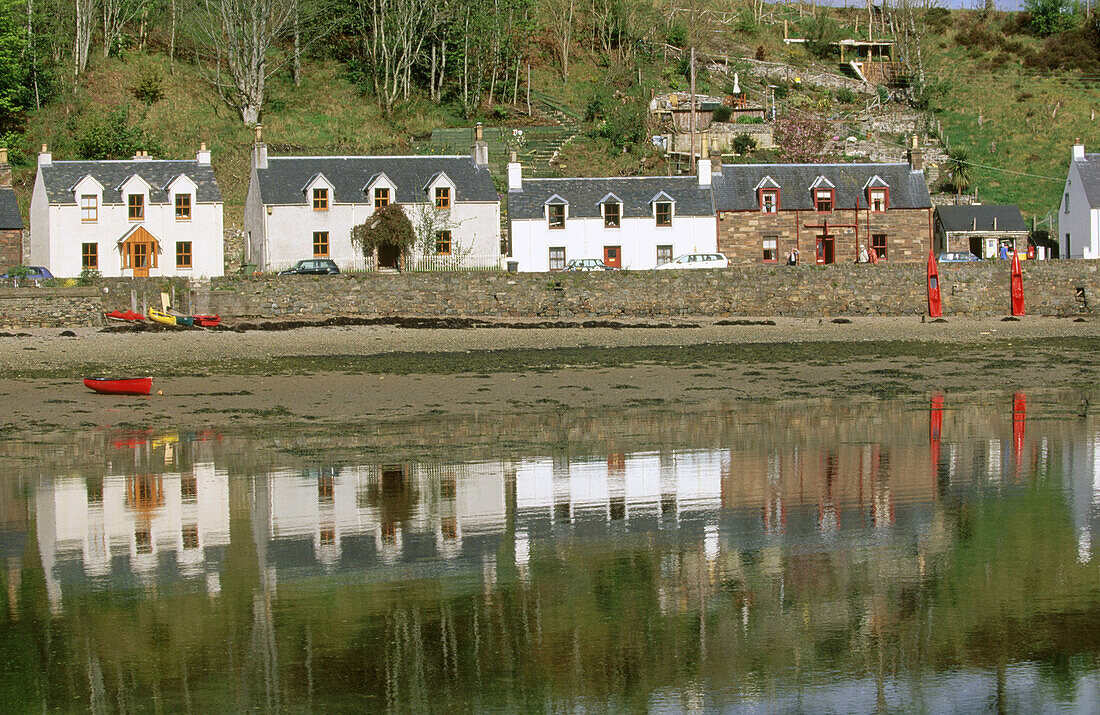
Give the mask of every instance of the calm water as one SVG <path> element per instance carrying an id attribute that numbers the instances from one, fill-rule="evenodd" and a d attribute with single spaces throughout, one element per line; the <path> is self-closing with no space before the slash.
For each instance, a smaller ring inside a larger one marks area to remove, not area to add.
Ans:
<path id="1" fill-rule="evenodd" d="M 1009 711 L 1100 710 L 1100 418 L 1079 394 L 994 396 L 981 402 L 933 396 L 925 404 L 828 403 L 742 407 L 687 414 L 638 410 L 615 415 L 554 415 L 396 425 L 370 434 L 252 436 L 155 430 L 106 431 L 0 444 L 0 538 L 5 603 L 0 618 L 0 707 L 11 710 L 490 710 Z"/>

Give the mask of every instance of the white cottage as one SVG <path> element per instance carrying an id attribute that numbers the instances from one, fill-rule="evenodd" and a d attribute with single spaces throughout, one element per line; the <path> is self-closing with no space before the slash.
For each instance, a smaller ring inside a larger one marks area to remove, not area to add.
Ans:
<path id="1" fill-rule="evenodd" d="M 1100 258 L 1100 154 L 1086 154 L 1081 140 L 1077 139 L 1072 147 L 1071 160 L 1059 213 L 1059 244 L 1061 256 L 1068 258 Z"/>
<path id="2" fill-rule="evenodd" d="M 31 246 L 30 263 L 47 267 L 55 276 L 77 276 L 85 269 L 93 269 L 108 277 L 184 276 L 209 277 L 224 275 L 223 201 L 211 165 L 211 153 L 203 143 L 194 160 L 154 160 L 144 151 L 128 161 L 55 161 L 44 144 L 38 160 L 38 170 L 30 208 Z"/>
<path id="3" fill-rule="evenodd" d="M 513 158 L 508 167 L 508 209 L 511 243 L 510 256 L 517 262 L 519 271 L 543 271 L 564 269 L 571 259 L 600 258 L 609 266 L 627 269 L 651 269 L 685 253 L 714 253 L 717 249 L 717 230 L 711 182 L 710 160 L 700 160 L 698 176 L 523 179 L 521 166 Z"/>
<path id="4" fill-rule="evenodd" d="M 498 267 L 500 263 L 500 201 L 488 167 L 488 148 L 478 124 L 474 148 L 469 156 L 349 156 L 269 157 L 258 125 L 253 152 L 252 171 L 244 218 L 247 241 L 246 261 L 268 271 L 286 268 L 301 259 L 332 258 L 343 270 L 368 266 L 450 268 Z M 351 229 L 365 222 L 375 210 L 391 204 L 401 205 L 418 233 L 418 244 L 409 255 L 401 256 L 394 250 L 380 250 L 375 263 L 367 265 L 360 249 L 351 241 Z"/>

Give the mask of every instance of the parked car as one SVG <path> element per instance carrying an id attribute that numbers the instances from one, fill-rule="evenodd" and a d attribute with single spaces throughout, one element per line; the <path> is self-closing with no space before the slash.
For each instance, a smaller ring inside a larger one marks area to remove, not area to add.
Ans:
<path id="1" fill-rule="evenodd" d="M 46 281 L 54 278 L 53 274 L 45 267 L 37 266 L 24 266 L 19 269 L 15 268 L 10 268 L 0 275 L 0 280 L 5 281 L 16 281 L 22 284 L 32 284 L 38 286 L 42 285 Z"/>
<path id="2" fill-rule="evenodd" d="M 305 259 L 297 262 L 293 267 L 279 272 L 279 275 L 320 275 L 339 274 L 340 270 L 334 261 L 330 259 Z"/>
<path id="3" fill-rule="evenodd" d="M 604 263 L 602 259 L 587 258 L 589 259 L 573 259 L 569 261 L 564 270 L 569 271 L 600 271 L 615 270 Z"/>
<path id="4" fill-rule="evenodd" d="M 684 254 L 674 259 L 673 261 L 656 266 L 657 269 L 695 269 L 728 268 L 728 260 L 722 253 L 697 253 L 695 254 Z"/>
<path id="5" fill-rule="evenodd" d="M 969 252 L 943 252 L 938 255 L 937 261 L 942 263 L 980 261 L 980 259 L 975 255 Z"/>

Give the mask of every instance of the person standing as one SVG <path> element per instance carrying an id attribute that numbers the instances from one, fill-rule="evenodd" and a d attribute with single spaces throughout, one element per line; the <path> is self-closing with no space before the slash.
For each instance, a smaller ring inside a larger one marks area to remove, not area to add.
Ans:
<path id="1" fill-rule="evenodd" d="M 793 266 L 797 265 L 799 256 L 799 250 L 796 248 L 792 248 L 790 252 L 788 253 L 786 263 L 789 266 Z"/>

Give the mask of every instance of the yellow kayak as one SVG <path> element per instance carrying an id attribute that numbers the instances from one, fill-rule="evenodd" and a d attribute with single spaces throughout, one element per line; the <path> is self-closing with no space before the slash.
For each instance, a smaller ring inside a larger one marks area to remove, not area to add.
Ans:
<path id="1" fill-rule="evenodd" d="M 176 316 L 161 311 L 155 308 L 150 307 L 148 310 L 148 317 L 152 320 L 156 322 L 168 325 L 176 325 L 177 323 Z"/>

